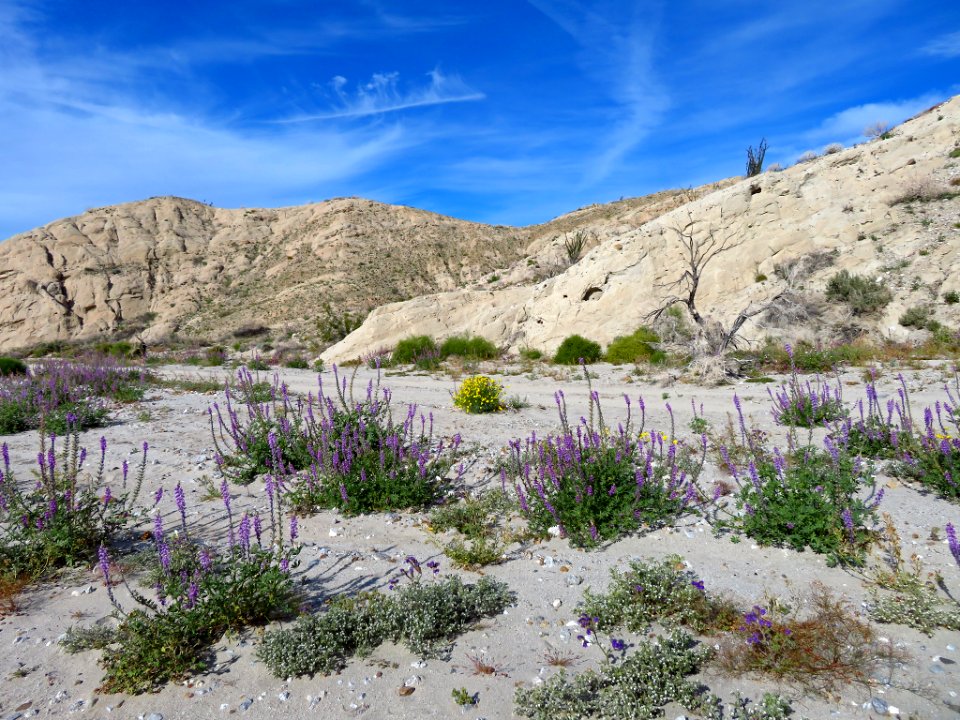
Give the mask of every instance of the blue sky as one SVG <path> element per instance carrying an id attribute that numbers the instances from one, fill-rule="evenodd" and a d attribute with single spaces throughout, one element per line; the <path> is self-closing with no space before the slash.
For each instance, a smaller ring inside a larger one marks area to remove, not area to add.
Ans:
<path id="1" fill-rule="evenodd" d="M 94 207 L 161 195 L 182 195 L 226 207 L 282 206 L 354 194 L 484 222 L 514 224 L 541 222 L 582 205 L 702 183 L 744 172 L 745 148 L 767 137 L 769 162 L 791 163 L 802 153 L 833 142 L 856 143 L 867 123 L 900 121 L 960 91 L 960 3 L 941 0 L 682 0 L 647 2 L 548 0 L 303 2 L 291 0 L 184 3 L 0 0 L 0 238 Z"/>

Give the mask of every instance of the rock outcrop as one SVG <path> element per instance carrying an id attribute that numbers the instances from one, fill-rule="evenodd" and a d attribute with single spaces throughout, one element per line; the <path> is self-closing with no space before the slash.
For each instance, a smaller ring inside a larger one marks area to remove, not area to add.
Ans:
<path id="1" fill-rule="evenodd" d="M 374 347 L 389 346 L 408 334 L 429 334 L 439 338 L 467 331 L 514 349 L 531 346 L 551 353 L 568 334 L 579 333 L 604 343 L 635 330 L 669 293 L 664 286 L 679 278 L 687 266 L 679 243 L 680 231 L 689 225 L 701 240 L 711 234 L 736 246 L 706 265 L 697 299 L 699 309 L 727 326 L 744 308 L 761 308 L 780 295 L 777 311 L 757 315 L 745 324 L 741 333 L 747 340 L 769 335 L 830 340 L 838 333 L 862 331 L 902 339 L 911 331 L 897 323 L 905 308 L 928 306 L 939 320 L 955 328 L 960 322 L 959 306 L 943 304 L 943 292 L 960 289 L 960 159 L 955 158 L 960 141 L 960 99 L 954 98 L 895 128 L 889 136 L 823 156 L 787 169 L 733 182 L 644 222 L 604 221 L 599 243 L 582 259 L 558 275 L 536 283 L 483 291 L 462 288 L 378 307 L 359 329 L 321 355 L 327 362 L 360 358 Z M 828 318 L 823 313 L 823 291 L 829 277 L 841 269 L 881 278 L 894 294 L 894 300 L 878 315 L 854 318 L 841 307 L 829 308 Z M 811 304 L 811 308 L 790 308 L 791 303 Z"/>

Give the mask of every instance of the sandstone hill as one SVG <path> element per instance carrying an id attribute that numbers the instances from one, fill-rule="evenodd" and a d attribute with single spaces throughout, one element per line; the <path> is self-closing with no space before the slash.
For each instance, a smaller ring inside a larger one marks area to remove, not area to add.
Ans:
<path id="1" fill-rule="evenodd" d="M 7 351 L 47 341 L 94 339 L 140 331 L 149 342 L 180 334 L 219 341 L 240 328 L 255 326 L 287 330 L 305 341 L 318 338 L 317 321 L 325 319 L 327 303 L 335 315 L 363 313 L 382 304 L 475 284 L 490 287 L 556 274 L 564 267 L 561 235 L 579 229 L 588 231 L 591 244 L 607 236 L 612 222 L 641 223 L 707 190 L 672 191 L 585 208 L 546 224 L 523 228 L 484 225 L 453 219 L 420 210 L 352 198 L 281 209 L 220 209 L 182 198 L 166 197 L 95 209 L 16 236 L 0 244 L 0 350 Z"/>
<path id="2" fill-rule="evenodd" d="M 898 322 L 906 309 L 927 309 L 939 322 L 956 329 L 960 323 L 960 305 L 944 303 L 944 292 L 960 291 L 960 98 L 953 98 L 870 142 L 846 149 L 833 148 L 822 156 L 785 169 L 721 185 L 663 213 L 629 218 L 610 209 L 610 216 L 574 214 L 563 219 L 569 228 L 594 227 L 598 242 L 580 261 L 553 277 L 539 279 L 520 268 L 492 289 L 478 286 L 443 292 L 378 307 L 360 328 L 321 355 L 327 362 L 354 359 L 413 333 L 442 337 L 465 332 L 478 334 L 503 346 L 553 351 L 565 336 L 577 332 L 604 343 L 635 330 L 669 293 L 664 286 L 680 277 L 686 266 L 679 241 L 682 228 L 690 228 L 699 242 L 711 236 L 735 246 L 706 266 L 697 300 L 698 308 L 727 327 L 741 311 L 761 309 L 779 297 L 769 310 L 753 317 L 742 327 L 741 337 L 754 341 L 766 336 L 831 341 L 864 333 L 901 340 L 926 331 L 906 328 Z M 857 315 L 841 303 L 825 303 L 824 290 L 829 278 L 842 269 L 880 279 L 893 295 L 893 300 L 878 313 Z"/>

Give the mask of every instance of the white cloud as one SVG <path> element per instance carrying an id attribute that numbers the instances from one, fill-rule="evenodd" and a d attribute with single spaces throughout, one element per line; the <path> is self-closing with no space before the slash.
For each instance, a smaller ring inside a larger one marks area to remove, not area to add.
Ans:
<path id="1" fill-rule="evenodd" d="M 180 68 L 170 71 L 185 91 L 179 95 L 165 94 L 158 83 L 157 66 L 128 63 L 125 55 L 100 48 L 97 52 L 62 53 L 51 59 L 41 54 L 25 14 L 0 0 L 0 68 L 0 136 L 3 140 L 4 173 L 0 177 L 0 238 L 90 207 L 158 195 L 176 194 L 230 206 L 281 203 L 354 193 L 362 189 L 361 178 L 412 146 L 431 142 L 435 130 L 426 123 L 377 122 L 347 127 L 333 122 L 325 127 L 238 124 L 210 116 L 191 95 L 188 83 L 201 83 Z M 427 86 L 400 98 L 409 106 L 442 102 L 467 95 L 458 79 L 434 71 Z M 354 100 L 355 115 L 385 105 L 395 88 L 390 76 L 379 77 L 366 84 Z"/>
<path id="2" fill-rule="evenodd" d="M 399 72 L 374 74 L 369 81 L 358 86 L 352 94 L 347 90 L 348 80 L 341 76 L 335 76 L 329 84 L 336 99 L 336 106 L 331 110 L 314 113 L 307 113 L 276 121 L 280 123 L 298 123 L 336 119 L 368 117 L 407 109 L 454 103 L 483 100 L 486 95 L 469 87 L 457 75 L 445 75 L 438 68 L 428 73 L 430 79 L 428 85 L 405 92 L 401 90 Z"/>
<path id="3" fill-rule="evenodd" d="M 595 184 L 616 171 L 627 154 L 641 143 L 662 118 L 669 106 L 669 96 L 654 71 L 653 53 L 655 41 L 656 18 L 636 4 L 621 4 L 606 2 L 579 3 L 573 0 L 528 0 L 531 4 L 572 37 L 580 47 L 578 61 L 587 76 L 603 90 L 616 106 L 603 119 L 606 128 L 598 128 L 597 134 L 603 138 L 600 150 L 591 155 L 586 172 L 586 184 Z"/>
<path id="4" fill-rule="evenodd" d="M 922 49 L 925 54 L 947 58 L 955 58 L 960 57 L 960 30 L 942 35 L 928 42 Z"/>
<path id="5" fill-rule="evenodd" d="M 862 138 L 864 130 L 867 126 L 882 122 L 892 127 L 915 115 L 921 111 L 943 100 L 945 94 L 927 93 L 918 97 L 900 100 L 863 104 L 845 109 L 829 117 L 818 126 L 804 134 L 804 139 L 807 143 L 830 142 L 852 143 Z"/>

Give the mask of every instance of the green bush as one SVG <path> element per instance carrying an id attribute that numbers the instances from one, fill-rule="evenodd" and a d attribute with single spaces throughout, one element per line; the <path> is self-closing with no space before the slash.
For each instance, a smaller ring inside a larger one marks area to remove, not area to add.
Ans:
<path id="1" fill-rule="evenodd" d="M 943 296 L 944 302 L 949 305 L 960 303 L 960 294 L 956 291 L 947 291 Z"/>
<path id="2" fill-rule="evenodd" d="M 564 339 L 555 354 L 553 360 L 556 364 L 577 364 L 582 360 L 588 363 L 596 362 L 600 360 L 602 356 L 601 346 L 597 343 L 575 334 Z"/>
<path id="3" fill-rule="evenodd" d="M 488 340 L 479 336 L 460 335 L 447 338 L 440 347 L 440 356 L 445 359 L 450 356 L 458 356 L 465 359 L 477 360 L 497 358 L 500 354 L 498 348 Z"/>
<path id="4" fill-rule="evenodd" d="M 686 569 L 681 557 L 674 554 L 659 562 L 632 560 L 629 568 L 624 574 L 612 569 L 612 581 L 606 593 L 595 594 L 585 590 L 582 611 L 587 616 L 599 618 L 599 624 L 607 628 L 624 627 L 633 633 L 644 633 L 653 621 L 670 627 L 683 626 L 701 632 L 729 629 L 741 619 L 735 605 L 706 594 L 702 581 L 692 572 Z"/>
<path id="5" fill-rule="evenodd" d="M 343 668 L 347 659 L 356 654 L 367 655 L 384 642 L 390 641 L 404 645 L 412 652 L 424 657 L 435 657 L 445 654 L 452 640 L 482 618 L 499 614 L 514 601 L 514 595 L 504 583 L 486 576 L 474 585 L 464 585 L 458 577 L 449 577 L 437 583 L 419 582 L 421 570 L 416 558 L 408 557 L 404 575 L 417 577 L 414 582 L 396 588 L 393 593 L 369 592 L 352 597 L 335 598 L 323 614 L 302 616 L 292 628 L 266 633 L 257 650 L 258 657 L 276 677 L 283 678 L 321 673 L 328 674 Z"/>
<path id="6" fill-rule="evenodd" d="M 439 356 L 439 350 L 433 338 L 426 335 L 419 336 L 410 336 L 398 342 L 391 356 L 391 364 L 395 365 L 406 364 L 415 364 L 420 360 L 428 355 Z"/>
<path id="7" fill-rule="evenodd" d="M 295 369 L 308 369 L 310 366 L 307 360 L 301 356 L 293 356 L 285 359 L 283 363 L 286 368 Z"/>
<path id="8" fill-rule="evenodd" d="M 95 350 L 101 353 L 115 358 L 124 359 L 132 357 L 135 353 L 135 348 L 130 342 L 124 341 L 119 341 L 115 342 L 102 342 L 95 345 Z"/>
<path id="9" fill-rule="evenodd" d="M 928 329 L 933 323 L 935 330 L 938 325 L 932 317 L 932 313 L 930 309 L 926 307 L 914 307 L 906 310 L 899 318 L 899 324 L 905 327 L 919 329 Z"/>
<path id="10" fill-rule="evenodd" d="M 826 294 L 828 300 L 846 302 L 856 315 L 866 315 L 879 311 L 892 300 L 892 293 L 878 280 L 864 276 L 850 274 L 847 270 L 842 270 L 831 278 L 828 282 Z"/>
<path id="11" fill-rule="evenodd" d="M 698 644 L 685 633 L 678 632 L 654 642 L 640 641 L 633 652 L 617 665 L 603 664 L 598 670 L 589 670 L 571 678 L 562 670 L 542 683 L 531 688 L 518 687 L 515 696 L 515 712 L 518 716 L 538 720 L 576 720 L 580 718 L 605 718 L 629 720 L 645 720 L 663 716 L 665 705 L 675 702 L 699 714 L 716 717 L 715 710 L 720 701 L 712 695 L 703 693 L 700 684 L 688 680 L 687 676 L 696 674 L 713 654 L 712 648 Z"/>
<path id="12" fill-rule="evenodd" d="M 522 348 L 519 353 L 521 358 L 525 360 L 534 361 L 542 359 L 543 355 L 542 351 L 538 349 L 530 348 Z"/>
<path id="13" fill-rule="evenodd" d="M 0 376 L 25 375 L 28 373 L 28 367 L 25 363 L 18 359 L 9 357 L 0 357 Z"/>
<path id="14" fill-rule="evenodd" d="M 642 326 L 629 336 L 618 336 L 609 345 L 605 356 L 606 361 L 614 364 L 635 363 L 642 362 L 656 364 L 664 362 L 667 355 L 653 345 L 660 342 L 660 337 L 648 327 Z"/>

